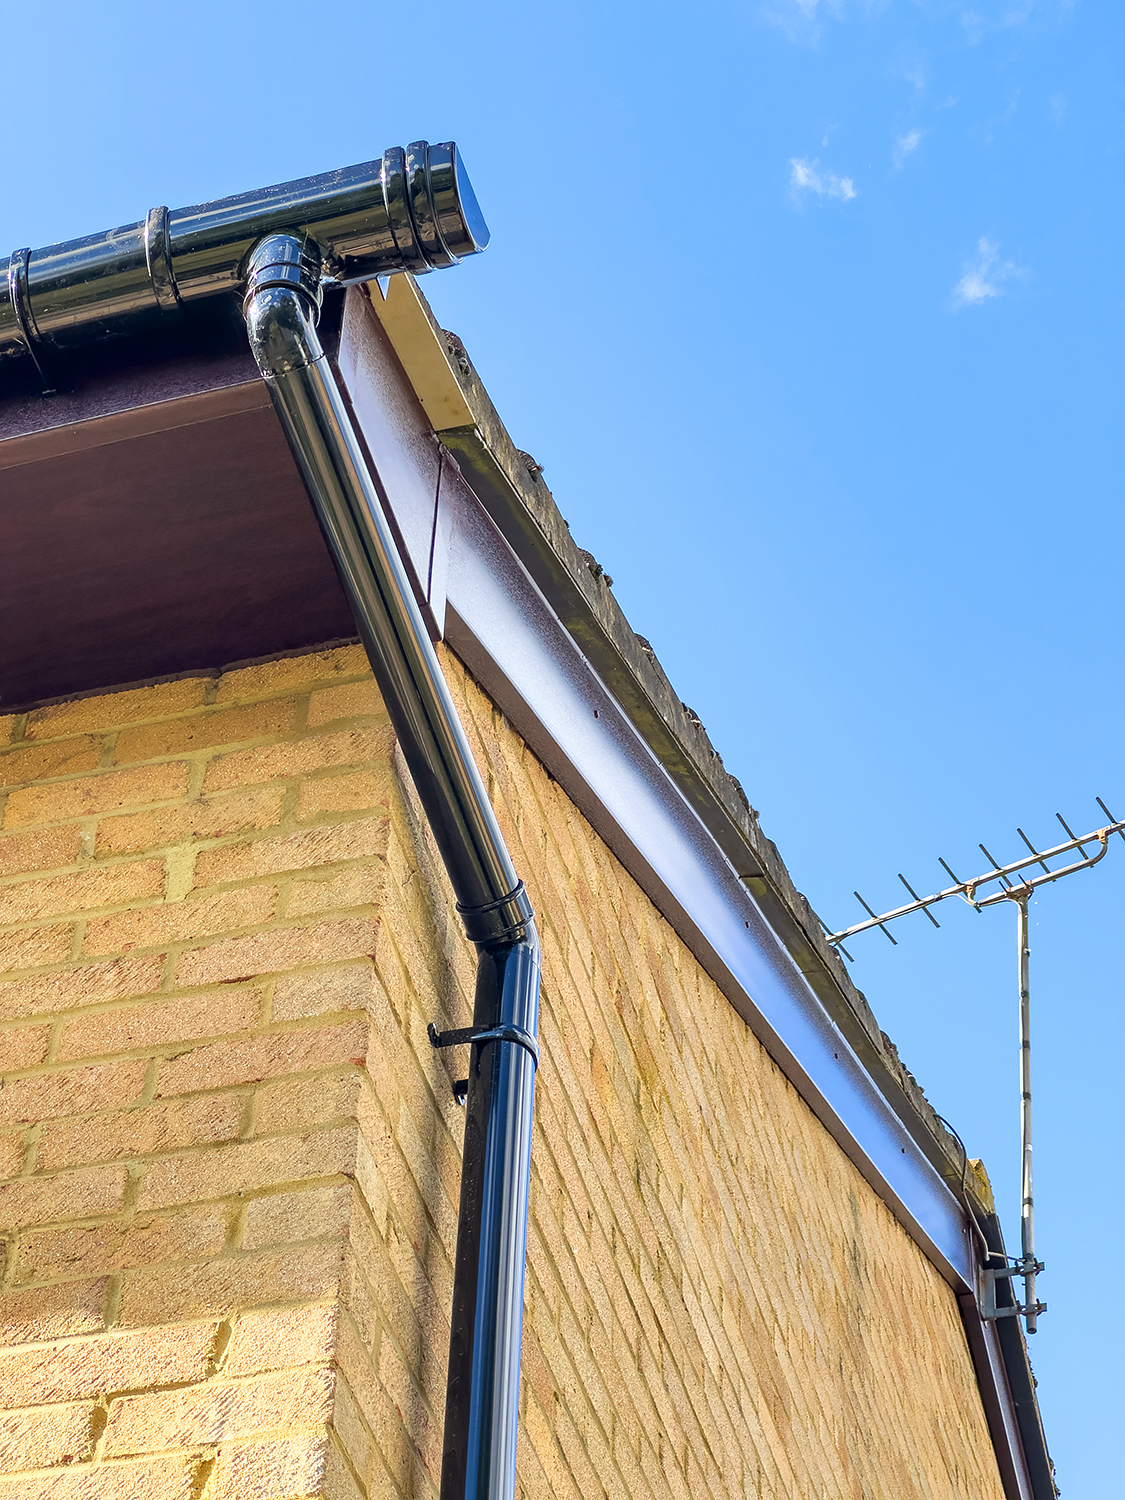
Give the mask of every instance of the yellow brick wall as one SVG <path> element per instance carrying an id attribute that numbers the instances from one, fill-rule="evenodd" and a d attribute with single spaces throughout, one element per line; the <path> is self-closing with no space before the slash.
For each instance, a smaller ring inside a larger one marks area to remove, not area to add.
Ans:
<path id="1" fill-rule="evenodd" d="M 426 831 L 401 780 L 393 739 L 358 647 L 343 649 L 0 717 L 0 1227 L 5 1243 L 0 1333 L 0 1500 L 278 1500 L 436 1495 L 463 1116 L 450 1095 L 458 1060 L 429 1048 L 425 1023 L 467 1024 L 473 968 Z M 521 1493 L 536 1500 L 753 1495 L 775 1500 L 1000 1500 L 1000 1488 L 955 1300 L 668 926 L 448 652 L 443 661 L 515 858 L 538 908 L 543 945 L 542 1066 L 537 1090 L 519 1465 Z"/>

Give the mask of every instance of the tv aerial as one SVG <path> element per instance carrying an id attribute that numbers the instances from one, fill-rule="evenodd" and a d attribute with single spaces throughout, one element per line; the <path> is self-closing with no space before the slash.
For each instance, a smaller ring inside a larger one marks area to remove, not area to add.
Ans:
<path id="1" fill-rule="evenodd" d="M 1110 839 L 1115 833 L 1125 841 L 1125 821 L 1116 821 L 1100 797 L 1095 799 L 1110 823 L 1078 838 L 1059 814 L 1055 814 L 1069 841 L 1038 851 L 1020 827 L 1017 832 L 1030 853 L 1001 867 L 982 843 L 979 847 L 992 868 L 976 878 L 962 882 L 942 858 L 939 862 L 955 884 L 921 898 L 901 873 L 897 876 L 913 900 L 878 916 L 856 890 L 855 895 L 869 918 L 832 934 L 824 923 L 827 941 L 852 961 L 842 943 L 856 934 L 878 927 L 893 945 L 898 943 L 885 924 L 921 910 L 936 927 L 941 927 L 929 908 L 947 899 L 959 897 L 978 912 L 1006 901 L 1016 906 L 1019 990 L 1021 1173 L 1021 1256 L 1009 1258 L 1004 1268 L 984 1270 L 983 1317 L 992 1318 L 1015 1315 L 1024 1317 L 1028 1334 L 1036 1332 L 1038 1315 L 1046 1311 L 1046 1304 L 1036 1301 L 1036 1277 L 1045 1267 L 1035 1256 L 1032 1146 L 1030 1004 L 1029 898 L 1035 890 L 1100 862 L 1107 853 Z M 996 1307 L 996 1280 L 1017 1277 L 1024 1280 L 1024 1300 L 1010 1307 Z M 1080 858 L 1053 869 L 1047 862 L 1078 851 Z"/>

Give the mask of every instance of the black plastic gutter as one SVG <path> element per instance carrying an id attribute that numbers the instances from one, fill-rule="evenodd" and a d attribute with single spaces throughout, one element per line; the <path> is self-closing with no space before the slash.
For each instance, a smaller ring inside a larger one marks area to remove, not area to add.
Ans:
<path id="1" fill-rule="evenodd" d="M 9 261 L 5 298 L 0 295 L 0 358 L 30 358 L 49 389 L 61 353 L 88 341 L 135 331 L 139 323 L 174 316 L 183 303 L 220 293 L 242 293 L 250 343 L 341 579 L 396 734 L 439 847 L 478 966 L 472 1028 L 430 1036 L 436 1046 L 468 1044 L 471 1049 L 452 1313 L 441 1492 L 443 1500 L 511 1500 L 514 1490 L 534 1083 L 538 1059 L 539 944 L 531 905 L 504 842 L 379 499 L 378 484 L 316 333 L 323 279 L 348 283 L 398 271 L 438 269 L 486 247 L 489 235 L 454 146 L 418 142 L 372 163 L 173 213 L 158 207 L 138 224 L 38 251 L 18 250 Z"/>
<path id="2" fill-rule="evenodd" d="M 29 355 L 50 387 L 57 356 L 86 343 L 129 332 L 193 302 L 244 287 L 251 251 L 267 235 L 280 232 L 311 240 L 319 248 L 324 274 L 342 285 L 404 270 L 420 273 L 450 265 L 488 245 L 488 231 L 453 143 L 432 146 L 421 142 L 388 149 L 382 159 L 175 211 L 156 206 L 140 222 L 37 250 L 19 249 L 10 256 L 0 304 L 0 359 Z"/>

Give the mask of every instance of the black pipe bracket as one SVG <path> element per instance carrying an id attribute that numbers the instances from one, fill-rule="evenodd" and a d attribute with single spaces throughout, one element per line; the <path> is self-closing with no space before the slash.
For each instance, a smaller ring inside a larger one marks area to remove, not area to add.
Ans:
<path id="1" fill-rule="evenodd" d="M 521 1046 L 530 1053 L 537 1068 L 540 1060 L 538 1040 L 524 1028 L 512 1025 L 500 1025 L 492 1027 L 478 1028 L 471 1027 L 439 1032 L 433 1022 L 429 1022 L 427 1032 L 432 1046 L 437 1049 L 463 1045 L 482 1045 L 496 1041 L 507 1041 Z"/>

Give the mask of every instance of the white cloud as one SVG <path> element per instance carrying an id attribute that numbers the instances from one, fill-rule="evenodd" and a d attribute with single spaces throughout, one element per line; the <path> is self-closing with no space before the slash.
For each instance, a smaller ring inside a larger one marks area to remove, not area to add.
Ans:
<path id="1" fill-rule="evenodd" d="M 850 177 L 841 177 L 827 169 L 822 169 L 818 161 L 805 158 L 793 158 L 790 162 L 790 188 L 795 198 L 800 199 L 802 194 L 809 193 L 819 198 L 834 198 L 845 202 L 857 196 L 853 181 Z"/>
<path id="2" fill-rule="evenodd" d="M 767 0 L 759 15 L 768 23 L 777 26 L 786 34 L 792 43 L 816 46 L 820 39 L 823 29 L 823 22 L 830 19 L 840 21 L 844 19 L 844 0 Z"/>
<path id="3" fill-rule="evenodd" d="M 907 157 L 915 151 L 921 142 L 926 132 L 919 128 L 914 128 L 905 134 L 896 138 L 895 146 L 893 152 L 893 160 L 896 168 L 901 168 Z"/>
<path id="4" fill-rule="evenodd" d="M 917 46 L 909 45 L 900 48 L 894 61 L 889 68 L 890 76 L 901 79 L 913 87 L 916 98 L 920 99 L 926 93 L 928 86 L 928 58 Z"/>
<path id="5" fill-rule="evenodd" d="M 965 272 L 953 288 L 951 302 L 954 310 L 981 304 L 990 299 L 1004 295 L 1005 283 L 1011 280 L 1026 280 L 1030 273 L 1025 269 L 1017 267 L 1012 261 L 1000 261 L 998 244 L 983 237 L 978 242 L 976 257 L 965 263 Z"/>
<path id="6" fill-rule="evenodd" d="M 796 44 L 818 46 L 828 23 L 877 22 L 894 4 L 896 0 L 759 0 L 757 19 L 780 29 Z M 1078 0 L 939 0 L 935 3 L 918 5 L 914 6 L 961 28 L 970 45 L 977 45 L 987 36 L 1022 27 L 1038 18 L 1063 16 L 1073 8 Z M 915 82 L 920 94 L 925 85 L 924 75 Z"/>

